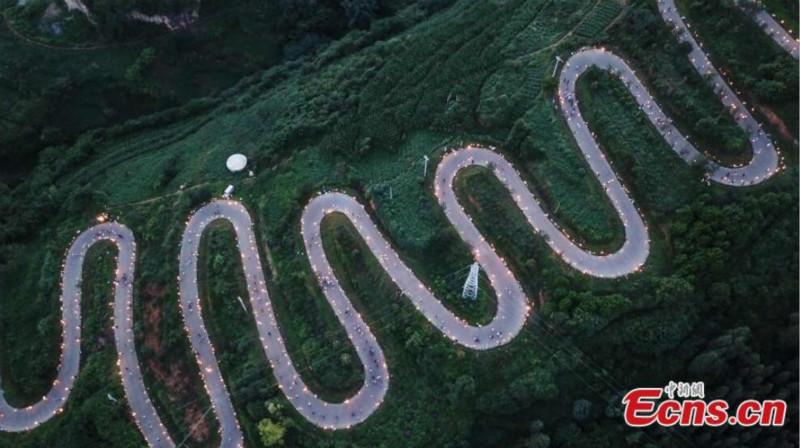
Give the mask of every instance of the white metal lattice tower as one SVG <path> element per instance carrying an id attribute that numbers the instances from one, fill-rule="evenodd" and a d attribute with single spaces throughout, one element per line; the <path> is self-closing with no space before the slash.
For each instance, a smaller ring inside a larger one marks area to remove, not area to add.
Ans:
<path id="1" fill-rule="evenodd" d="M 464 284 L 462 294 L 462 298 L 468 298 L 473 300 L 477 299 L 479 287 L 479 271 L 480 267 L 478 263 L 476 262 L 470 266 L 470 270 L 467 278 Z"/>

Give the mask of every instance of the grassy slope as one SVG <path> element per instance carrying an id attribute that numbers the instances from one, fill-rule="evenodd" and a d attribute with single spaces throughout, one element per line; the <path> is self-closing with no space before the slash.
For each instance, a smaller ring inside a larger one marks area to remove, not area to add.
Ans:
<path id="1" fill-rule="evenodd" d="M 529 124 L 536 153 L 520 156 L 523 173 L 532 178 L 541 198 L 571 230 L 598 245 L 620 240 L 613 216 L 540 85 L 550 72 L 553 52 L 574 48 L 585 41 L 573 37 L 560 42 L 595 2 L 534 1 L 462 2 L 417 25 L 413 10 L 372 29 L 382 40 L 373 44 L 369 33 L 354 33 L 312 61 L 271 69 L 237 88 L 232 99 L 205 116 L 106 142 L 88 165 L 58 186 L 66 190 L 85 184 L 102 193 L 106 204 L 136 233 L 140 246 L 138 289 L 152 283 L 167 285 L 165 328 L 176 333 L 170 354 L 190 357 L 177 312 L 175 284 L 177 247 L 185 216 L 210 192 L 216 193 L 233 181 L 242 200 L 256 217 L 258 235 L 270 248 L 278 276 L 271 290 L 293 357 L 313 363 L 330 343 L 347 347 L 342 333 L 309 277 L 298 233 L 299 208 L 319 188 L 344 187 L 374 205 L 373 214 L 410 264 L 431 284 L 447 290 L 453 267 L 468 263 L 462 244 L 440 233 L 448 227 L 420 174 L 420 156 L 463 141 L 502 142 L 516 117 Z M 401 302 L 387 301 L 395 293 L 368 257 L 349 257 L 359 242 L 345 226 L 331 222 L 336 267 L 348 273 L 364 265 L 366 270 L 348 286 L 365 309 L 385 350 L 393 377 L 389 397 L 370 424 L 332 436 L 312 428 L 293 413 L 293 421 L 308 433 L 300 439 L 305 444 L 321 436 L 387 445 L 401 439 L 407 446 L 439 446 L 465 434 L 476 409 L 493 409 L 474 396 L 450 400 L 438 392 L 463 375 L 473 376 L 485 396 L 528 371 L 553 371 L 535 336 L 527 333 L 504 350 L 478 354 L 441 342 L 441 336 Z M 685 167 L 675 162 L 649 130 L 625 96 L 616 92 L 596 92 L 585 108 L 599 124 L 597 131 L 614 159 L 649 217 L 658 221 L 686 202 L 695 185 Z M 38 279 L 40 264 L 51 279 L 40 287 L 46 300 L 21 308 L 4 308 L 3 341 L 30 331 L 40 319 L 52 319 L 57 263 L 42 263 L 46 253 L 62 254 L 70 235 L 89 221 L 75 218 L 45 230 L 19 261 L 18 282 L 1 279 L 8 297 L 20 297 Z M 506 225 L 487 233 L 509 257 L 529 291 L 555 289 L 565 274 L 581 288 L 603 292 L 620 291 L 635 295 L 644 281 L 593 282 L 573 276 L 534 238 Z M 240 347 L 220 347 L 234 395 L 234 401 L 249 438 L 254 437 L 253 423 L 265 414 L 259 403 L 276 396 L 262 367 L 236 369 L 243 363 L 264 366 L 259 347 L 245 341 Z M 211 295 L 223 312 L 212 317 L 212 332 L 233 332 L 241 318 L 237 302 Z M 234 150 L 251 155 L 257 177 L 245 181 L 224 172 L 224 158 Z M 30 366 L 19 356 L 2 378 L 9 392 Z M 662 236 L 656 232 L 653 271 L 664 269 Z M 493 191 L 489 180 L 466 182 L 465 190 Z M 514 245 L 531 248 L 536 264 L 514 253 Z M 41 394 L 46 381 L 19 395 L 21 400 Z M 162 182 L 165 167 L 172 163 L 180 169 L 175 177 Z M 26 337 L 14 345 L 20 354 L 34 349 Z M 526 359 L 498 373 L 496 365 L 510 359 Z M 167 413 L 183 404 L 161 400 L 156 403 Z M 497 222 L 518 223 L 518 216 L 507 210 Z M 237 334 L 241 341 L 253 340 L 251 327 Z M 157 392 L 166 386 L 149 377 L 149 388 Z M 238 269 L 230 266 L 211 277 L 217 279 Z M 309 372 L 309 382 L 325 386 L 324 380 Z M 183 423 L 172 421 L 173 434 L 184 430 Z M 677 177 L 687 189 L 671 189 Z M 484 320 L 490 307 L 471 317 Z M 345 390 L 358 382 L 352 372 Z M 56 339 L 44 351 L 55 354 Z M 352 155 L 366 145 L 367 156 Z M 430 263 L 431 256 L 439 256 L 442 263 Z M 419 340 L 432 348 L 422 351 Z M 197 385 L 197 374 L 188 375 Z"/>
<path id="2" fill-rule="evenodd" d="M 37 34 L 38 29 L 15 17 L 33 6 L 17 7 L 15 1 L 2 4 L 5 23 L 0 23 L 0 53 L 7 55 L 0 67 L 0 108 L 9 112 L 0 117 L 0 155 L 9 156 L 0 172 L 4 181 L 15 182 L 36 162 L 34 147 L 73 141 L 78 134 L 86 130 L 116 124 L 200 97 L 211 95 L 234 84 L 244 75 L 271 66 L 280 60 L 283 37 L 276 33 L 276 5 L 272 2 L 239 2 L 207 13 L 192 30 L 191 38 L 185 33 L 169 33 L 155 26 L 155 37 L 146 32 L 142 37 L 120 42 L 87 42 L 93 49 L 85 51 L 69 50 L 79 38 L 67 32 L 59 42 Z M 130 82 L 125 79 L 126 72 L 145 48 L 155 49 L 155 60 L 143 71 L 141 80 Z M 66 20 L 62 17 L 60 21 L 74 24 L 85 20 L 76 17 Z"/>

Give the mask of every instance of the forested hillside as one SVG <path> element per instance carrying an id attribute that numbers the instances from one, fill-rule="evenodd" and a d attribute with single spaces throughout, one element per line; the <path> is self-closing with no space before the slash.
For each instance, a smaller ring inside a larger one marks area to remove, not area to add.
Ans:
<path id="1" fill-rule="evenodd" d="M 250 1 L 140 1 L 84 2 L 92 12 L 91 21 L 79 10 L 70 9 L 59 0 L 2 0 L 4 25 L 0 27 L 0 51 L 5 56 L 0 68 L 0 104 L 4 112 L 0 118 L 0 181 L 13 185 L 34 167 L 39 151 L 49 146 L 74 143 L 80 134 L 92 129 L 116 125 L 137 117 L 183 105 L 192 100 L 217 95 L 243 77 L 285 61 L 295 60 L 313 53 L 350 30 L 366 27 L 371 19 L 392 14 L 405 5 L 403 1 L 379 3 L 353 1 L 341 6 L 338 2 Z M 198 5 L 198 17 L 188 30 L 173 32 L 161 25 L 132 20 L 127 16 L 132 9 L 155 13 L 183 9 L 187 5 Z"/>
<path id="2" fill-rule="evenodd" d="M 472 323 L 486 323 L 494 314 L 497 298 L 483 277 L 478 301 L 466 302 L 459 295 L 472 257 L 434 198 L 431 172 L 446 149 L 471 144 L 496 147 L 519 171 L 550 216 L 579 243 L 598 251 L 616 251 L 624 241 L 623 226 L 575 143 L 557 106 L 554 62 L 587 45 L 603 46 L 626 59 L 679 129 L 713 158 L 731 164 L 750 159 L 748 139 L 686 57 L 687 51 L 659 15 L 655 0 L 335 0 L 262 2 L 201 2 L 198 22 L 182 31 L 118 20 L 125 8 L 182 8 L 186 2 L 89 2 L 99 24 L 91 25 L 56 1 L 65 22 L 62 35 L 54 36 L 41 22 L 51 3 L 29 0 L 27 4 L 5 1 L 0 36 L 0 292 L 0 375 L 5 398 L 16 407 L 34 403 L 50 389 L 58 367 L 60 344 L 60 279 L 63 256 L 77 232 L 92 226 L 101 212 L 131 228 L 137 243 L 134 313 L 137 349 L 148 392 L 174 441 L 190 446 L 219 446 L 218 427 L 181 319 L 177 281 L 179 248 L 188 215 L 231 185 L 252 216 L 273 306 L 292 359 L 315 394 L 341 401 L 364 383 L 364 370 L 310 268 L 300 234 L 301 210 L 319 191 L 337 189 L 358 197 L 403 259 L 449 308 Z M 535 309 L 521 335 L 504 347 L 475 352 L 449 341 L 402 296 L 349 222 L 336 216 L 323 222 L 324 247 L 345 289 L 384 349 L 392 379 L 388 395 L 374 416 L 352 429 L 326 432 L 298 415 L 275 383 L 252 317 L 237 300 L 248 295 L 231 227 L 215 224 L 201 242 L 199 272 L 204 316 L 247 446 L 331 447 L 790 447 L 798 444 L 798 108 L 797 63 L 730 2 L 718 0 L 677 1 L 682 14 L 777 146 L 786 168 L 762 185 L 737 189 L 706 181 L 699 166 L 688 166 L 671 150 L 619 80 L 598 70 L 588 72 L 576 87 L 583 114 L 648 225 L 651 251 L 643 271 L 616 280 L 587 277 L 564 263 L 527 224 L 508 193 L 486 169 L 468 169 L 454 184 L 465 208 L 522 284 Z M 0 433 L 0 447 L 143 446 L 144 440 L 129 414 L 116 365 L 110 304 L 115 250 L 110 247 L 92 248 L 83 281 L 82 369 L 63 413 L 27 434 Z M 748 398 L 788 400 L 789 420 L 784 428 L 628 428 L 620 418 L 621 394 L 634 387 L 661 387 L 670 381 L 706 381 L 706 395 L 736 403 Z M 247 155 L 253 175 L 228 173 L 224 161 L 234 151 Z M 423 155 L 431 159 L 423 179 Z"/>

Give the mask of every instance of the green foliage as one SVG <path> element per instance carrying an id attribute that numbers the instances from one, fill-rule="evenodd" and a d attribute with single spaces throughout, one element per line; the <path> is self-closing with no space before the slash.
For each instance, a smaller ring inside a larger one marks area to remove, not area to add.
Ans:
<path id="1" fill-rule="evenodd" d="M 788 30 L 793 37 L 798 38 L 798 22 L 797 5 L 791 0 L 760 0 L 759 2 L 767 11 L 778 19 L 784 28 Z"/>
<path id="2" fill-rule="evenodd" d="M 622 10 L 621 2 L 614 0 L 600 0 L 597 6 L 592 11 L 581 23 L 575 30 L 575 34 L 581 37 L 588 38 L 594 37 L 608 26 L 616 19 Z"/>
<path id="3" fill-rule="evenodd" d="M 327 399 L 341 402 L 363 383 L 363 367 L 310 271 L 299 235 L 300 210 L 317 190 L 336 188 L 357 196 L 407 263 L 450 309 L 472 323 L 487 324 L 496 311 L 495 297 L 482 277 L 480 300 L 466 303 L 457 296 L 471 257 L 433 198 L 430 178 L 443 148 L 477 142 L 497 146 L 517 167 L 552 218 L 583 246 L 598 251 L 617 251 L 624 239 L 623 228 L 553 106 L 556 78 L 551 76 L 554 55 L 564 56 L 588 42 L 603 42 L 631 61 L 671 117 L 714 157 L 735 161 L 748 156 L 741 134 L 701 77 L 696 75 L 651 1 L 545 1 L 541 0 L 380 2 L 369 22 L 348 33 L 348 14 L 340 1 L 296 1 L 243 7 L 192 31 L 134 45 L 64 55 L 37 47 L 17 53 L 0 70 L 0 101 L 4 107 L 2 153 L 17 163 L 26 157 L 29 174 L 0 184 L 0 329 L 3 388 L 7 398 L 20 406 L 43 396 L 55 375 L 59 337 L 58 289 L 60 258 L 76 231 L 88 227 L 97 211 L 108 211 L 135 231 L 138 247 L 135 311 L 137 346 L 151 396 L 172 435 L 182 439 L 197 420 L 207 424 L 209 436 L 190 439 L 198 447 L 217 443 L 214 416 L 199 419 L 209 405 L 182 325 L 176 284 L 178 247 L 187 215 L 232 184 L 252 214 L 270 294 L 289 352 L 310 388 Z M 797 295 L 797 227 L 797 168 L 791 166 L 764 186 L 737 190 L 701 184 L 699 174 L 672 154 L 617 80 L 591 71 L 578 85 L 582 111 L 648 223 L 652 251 L 644 271 L 619 280 L 588 279 L 567 266 L 528 225 L 506 191 L 486 170 L 465 170 L 455 183 L 460 200 L 479 228 L 502 255 L 536 307 L 521 335 L 501 349 L 478 353 L 453 344 L 425 320 L 396 289 L 348 223 L 335 215 L 323 223 L 325 249 L 343 286 L 384 347 L 392 377 L 387 399 L 367 423 L 343 432 L 322 431 L 301 419 L 277 388 L 250 316 L 237 299 L 249 304 L 231 228 L 215 225 L 204 238 L 201 256 L 203 313 L 248 445 L 276 443 L 297 447 L 406 446 L 616 447 L 621 445 L 676 446 L 672 432 L 637 431 L 619 426 L 619 397 L 624 389 L 690 377 L 707 382 L 715 395 L 735 400 L 751 396 L 796 400 Z M 131 446 L 143 443 L 125 407 L 105 400 L 105 392 L 122 397 L 111 346 L 93 347 L 108 335 L 110 257 L 101 272 L 88 270 L 83 367 L 65 413 L 28 435 L 0 434 L 0 444 L 15 446 Z M 785 123 L 794 123 L 796 63 L 769 49 L 769 38 L 756 32 L 707 34 L 715 19 L 744 30 L 747 19 L 728 9 L 709 10 L 704 0 L 688 11 L 706 45 L 742 46 L 738 61 L 757 61 L 739 71 L 753 79 L 735 80 L 754 107 L 766 104 Z M 248 154 L 255 177 L 245 178 L 225 171 L 224 160 L 232 151 Z M 745 443 L 762 447 L 791 436 L 785 428 L 755 430 Z M 106 105 L 103 117 L 73 112 L 89 96 Z M 688 430 L 685 436 L 699 447 L 718 439 L 716 433 Z M 147 87 L 149 98 L 134 96 L 125 82 L 127 71 Z M 0 28 L 0 45 L 19 45 L 6 28 Z M 712 55 L 728 66 L 730 52 L 713 50 Z M 422 155 L 431 157 L 427 178 L 422 177 Z M 766 98 L 783 88 L 788 100 Z M 24 28 L 24 20 L 11 13 L 12 25 Z"/>
<path id="4" fill-rule="evenodd" d="M 142 80 L 143 73 L 151 67 L 155 60 L 156 56 L 155 48 L 149 47 L 144 49 L 133 63 L 126 71 L 124 77 L 127 82 L 135 86 L 141 82 Z"/>
<path id="5" fill-rule="evenodd" d="M 375 18 L 378 8 L 378 4 L 377 0 L 342 0 L 341 5 L 344 9 L 348 19 L 348 25 L 352 28 L 358 28 L 363 27 Z"/>
<path id="6" fill-rule="evenodd" d="M 258 423 L 258 430 L 263 446 L 268 447 L 280 446 L 283 445 L 283 440 L 286 430 L 282 425 L 274 422 L 271 419 L 267 418 L 262 420 Z"/>
<path id="7" fill-rule="evenodd" d="M 738 89 L 745 89 L 762 108 L 755 111 L 763 117 L 762 122 L 778 138 L 788 143 L 797 138 L 797 129 L 794 125 L 799 119 L 797 102 L 793 100 L 798 97 L 797 64 L 788 54 L 774 43 L 754 21 L 747 18 L 741 9 L 730 6 L 720 8 L 720 2 L 713 0 L 698 0 L 691 2 L 684 10 L 688 21 L 692 23 L 695 31 L 713 57 L 714 62 L 725 68 L 724 72 Z M 794 4 L 791 8 L 795 21 L 797 8 Z M 788 125 L 787 130 L 782 130 L 780 120 Z M 771 116 L 772 111 L 779 114 L 778 120 Z M 787 28 L 797 31 L 797 27 L 791 25 Z"/>

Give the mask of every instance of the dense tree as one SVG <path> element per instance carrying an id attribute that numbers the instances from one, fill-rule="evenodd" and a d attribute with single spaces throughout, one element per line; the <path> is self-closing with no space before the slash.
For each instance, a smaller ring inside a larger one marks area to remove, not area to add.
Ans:
<path id="1" fill-rule="evenodd" d="M 262 442 L 264 446 L 269 447 L 279 446 L 283 445 L 286 429 L 281 424 L 277 423 L 267 417 L 266 419 L 261 420 L 258 424 L 258 431 Z"/>
<path id="2" fill-rule="evenodd" d="M 345 11 L 348 19 L 348 24 L 350 27 L 357 28 L 363 27 L 367 25 L 375 18 L 379 6 L 377 0 L 342 0 L 341 5 Z"/>
<path id="3" fill-rule="evenodd" d="M 348 35 L 348 16 L 339 0 L 282 2 L 280 44 L 299 45 L 290 62 L 258 73 L 217 96 L 88 134 L 76 142 L 32 147 L 39 164 L 26 179 L 0 185 L 0 278 L 7 293 L 0 311 L 6 396 L 36 400 L 50 385 L 58 362 L 60 257 L 71 238 L 108 204 L 137 235 L 136 336 L 150 392 L 172 434 L 185 433 L 184 406 L 207 406 L 179 311 L 176 257 L 186 217 L 234 179 L 218 162 L 238 145 L 253 153 L 258 175 L 236 188 L 252 214 L 273 303 L 289 352 L 310 388 L 330 401 L 343 401 L 363 384 L 363 367 L 321 292 L 305 258 L 297 226 L 304 205 L 321 188 L 341 188 L 359 197 L 400 253 L 447 307 L 471 322 L 488 323 L 497 307 L 487 286 L 477 304 L 461 301 L 457 292 L 471 256 L 447 222 L 417 167 L 422 155 L 439 154 L 441 148 L 479 140 L 508 153 L 553 218 L 581 244 L 600 253 L 619 249 L 625 234 L 553 107 L 552 52 L 564 55 L 588 41 L 560 27 L 579 19 L 588 2 L 548 2 L 528 27 L 529 2 L 463 2 L 426 23 L 428 11 L 443 7 L 444 2 L 382 2 L 375 18 Z M 747 396 L 797 398 L 797 276 L 797 216 L 797 171 L 791 164 L 769 183 L 748 190 L 707 186 L 657 139 L 632 137 L 652 133 L 619 81 L 588 73 L 584 113 L 648 223 L 652 254 L 642 271 L 619 280 L 594 279 L 574 271 L 547 247 L 485 170 L 470 171 L 457 181 L 462 203 L 536 304 L 522 334 L 503 348 L 478 353 L 453 344 L 426 321 L 387 278 L 353 230 L 331 217 L 323 226 L 325 248 L 344 287 L 386 351 L 392 374 L 388 399 L 370 421 L 349 432 L 318 431 L 290 409 L 275 382 L 252 320 L 235 298 L 247 294 L 230 228 L 215 228 L 203 238 L 203 312 L 248 445 L 267 443 L 301 447 L 404 446 L 566 447 L 675 446 L 669 432 L 632 430 L 619 423 L 619 400 L 624 389 L 690 377 L 709 382 L 708 393 L 735 401 Z M 634 0 L 609 33 L 595 36 L 631 60 L 671 116 L 711 153 L 737 152 L 747 145 L 703 79 L 696 76 L 651 1 Z M 0 443 L 18 446 L 139 446 L 142 440 L 123 405 L 114 408 L 104 394 L 121 395 L 111 349 L 97 352 L 109 311 L 107 290 L 86 305 L 85 368 L 64 415 L 28 435 L 2 435 Z M 51 123 L 52 110 L 87 84 L 66 74 L 53 90 L 34 88 L 29 101 L 3 117 L 31 127 L 17 134 L 50 141 L 77 135 L 74 128 Z M 754 108 L 762 107 L 759 81 L 793 92 L 796 64 L 765 51 L 732 61 L 753 61 L 741 86 Z M 686 430 L 692 444 L 764 447 L 797 440 L 787 429 L 720 432 Z M 173 69 L 163 58 L 173 52 L 203 56 L 194 44 L 206 28 L 225 36 L 227 27 L 209 25 L 147 45 L 157 50 L 150 69 L 160 75 Z M 710 26 L 722 41 L 739 42 L 725 28 L 739 25 L 735 9 L 709 8 L 701 1 L 691 11 L 724 19 Z M 97 84 L 119 90 L 126 70 L 144 51 L 136 50 L 116 68 L 118 77 Z M 25 91 L 36 76 L 35 57 L 12 76 Z M 565 37 L 556 47 L 537 47 L 549 26 Z M 109 285 L 110 272 L 89 275 L 86 284 Z M 187 399 L 170 398 L 174 383 L 187 385 Z M 108 108 L 122 111 L 139 100 L 109 101 Z M 179 192 L 176 187 L 187 179 L 201 183 Z M 134 182 L 125 182 L 120 174 L 129 165 Z M 777 117 L 792 116 L 778 104 L 774 110 Z M 178 379 L 158 377 L 159 368 Z M 493 75 L 508 67 L 508 79 Z"/>

